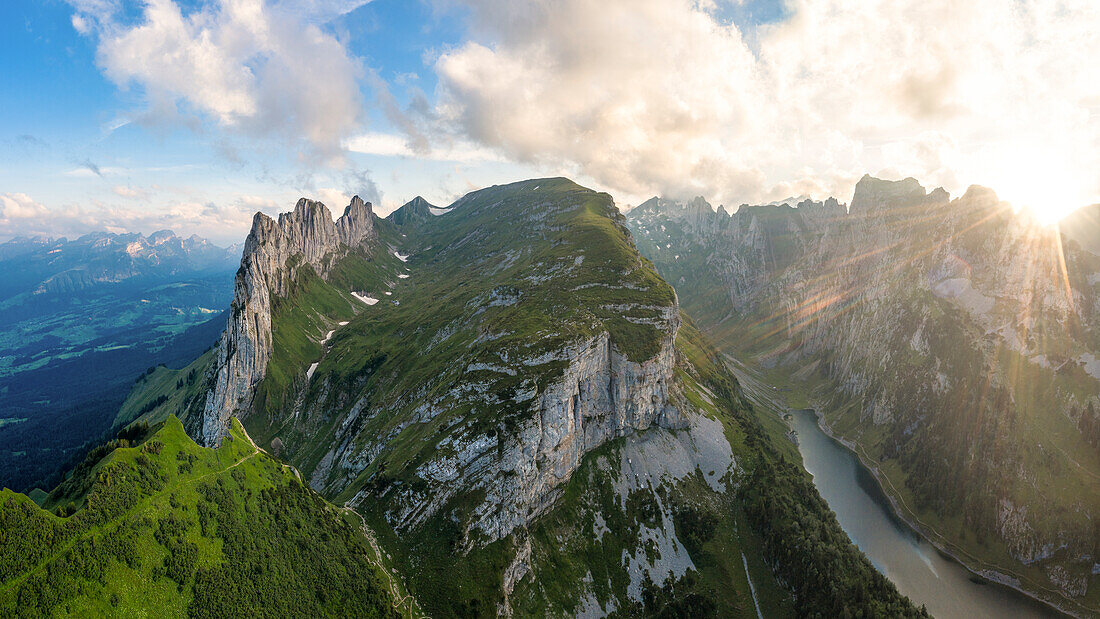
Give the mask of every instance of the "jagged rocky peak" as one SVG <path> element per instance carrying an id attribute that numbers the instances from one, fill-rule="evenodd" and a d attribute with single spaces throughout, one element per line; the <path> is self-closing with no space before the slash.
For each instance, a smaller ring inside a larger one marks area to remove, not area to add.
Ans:
<path id="1" fill-rule="evenodd" d="M 806 195 L 801 195 L 796 197 L 793 196 L 762 204 L 762 206 L 780 206 L 787 205 L 792 207 L 808 200 L 810 200 L 810 197 Z"/>
<path id="2" fill-rule="evenodd" d="M 278 221 L 279 227 L 305 256 L 308 262 L 314 263 L 326 254 L 334 246 L 337 233 L 330 211 L 322 203 L 302 198 L 297 203 L 292 213 L 280 213 Z"/>
<path id="3" fill-rule="evenodd" d="M 797 208 L 802 213 L 820 214 L 835 217 L 839 217 L 845 215 L 847 211 L 844 205 L 840 203 L 834 197 L 830 197 L 823 202 L 816 202 L 808 198 L 798 203 Z"/>
<path id="4" fill-rule="evenodd" d="M 636 206 L 631 212 L 636 216 L 642 214 L 649 214 L 656 215 L 661 212 L 662 200 L 656 196 L 655 196 Z"/>
<path id="5" fill-rule="evenodd" d="M 948 193 L 942 188 L 937 188 L 930 193 L 915 179 L 911 177 L 898 181 L 890 181 L 876 178 L 866 174 L 856 185 L 849 213 L 856 215 L 866 215 L 894 208 L 919 206 L 925 204 L 935 204 L 946 203 L 949 199 Z"/>
<path id="6" fill-rule="evenodd" d="M 730 218 L 730 214 L 721 206 L 717 211 L 703 196 L 697 196 L 686 203 L 674 199 L 654 197 L 644 202 L 631 211 L 631 218 L 645 218 L 649 219 L 663 216 L 673 221 L 683 222 L 689 230 L 695 232 L 708 231 L 716 231 L 723 227 Z"/>
<path id="7" fill-rule="evenodd" d="M 696 196 L 688 203 L 687 208 L 693 211 L 700 211 L 704 210 L 714 212 L 714 209 L 706 199 L 701 196 Z"/>
<path id="8" fill-rule="evenodd" d="M 417 208 L 432 207 L 434 206 L 421 196 L 417 196 L 410 201 L 406 204 L 411 208 Z"/>
<path id="9" fill-rule="evenodd" d="M 149 242 L 155 245 L 159 245 L 177 238 L 173 231 L 165 229 L 156 231 L 149 235 L 147 238 Z"/>
<path id="10" fill-rule="evenodd" d="M 836 221 L 844 219 L 848 213 L 846 206 L 831 196 L 823 202 L 817 202 L 808 198 L 798 203 L 796 211 L 808 225 L 816 229 L 821 229 Z"/>
<path id="11" fill-rule="evenodd" d="M 322 261 L 325 256 L 339 249 L 340 244 L 354 248 L 377 237 L 374 224 L 374 216 L 371 204 L 363 201 L 359 196 L 354 196 L 341 217 L 334 222 L 331 213 L 323 203 L 305 198 L 299 199 L 293 211 L 279 214 L 277 222 L 263 213 L 257 212 L 245 246 L 245 255 L 259 251 L 261 247 L 270 246 L 269 253 L 286 258 L 298 252 L 323 275 Z"/>
<path id="12" fill-rule="evenodd" d="M 371 206 L 356 195 L 336 222 L 324 203 L 301 198 L 292 212 L 280 214 L 277 221 L 261 213 L 255 214 L 235 282 L 234 297 L 227 326 L 220 341 L 208 379 L 212 385 L 207 394 L 202 418 L 189 420 L 186 427 L 196 440 L 205 445 L 217 445 L 225 434 L 230 417 L 237 415 L 243 418 L 250 409 L 255 387 L 264 377 L 273 346 L 271 307 L 272 296 L 286 296 L 297 271 L 287 268 L 289 259 L 298 256 L 324 279 L 339 257 L 357 249 L 365 249 L 378 238 Z"/>
<path id="13" fill-rule="evenodd" d="M 343 214 L 337 222 L 337 233 L 343 242 L 351 246 L 358 245 L 367 239 L 374 238 L 376 234 L 374 228 L 372 205 L 364 201 L 356 194 L 345 209 Z"/>

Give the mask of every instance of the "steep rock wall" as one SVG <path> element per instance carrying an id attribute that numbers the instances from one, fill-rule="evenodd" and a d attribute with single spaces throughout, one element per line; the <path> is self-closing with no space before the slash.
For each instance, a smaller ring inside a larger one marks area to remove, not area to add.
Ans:
<path id="1" fill-rule="evenodd" d="M 523 528 L 554 504 L 561 490 L 587 454 L 613 439 L 655 427 L 680 430 L 689 424 L 681 410 L 685 404 L 675 380 L 676 355 L 675 340 L 680 324 L 678 308 L 674 305 L 665 311 L 661 347 L 651 358 L 635 363 L 619 352 L 606 332 L 536 359 L 514 359 L 516 365 L 534 369 L 549 362 L 565 362 L 562 374 L 543 389 L 518 396 L 529 408 L 516 432 L 508 437 L 496 433 L 454 434 L 443 440 L 434 456 L 417 469 L 417 475 L 428 483 L 420 492 L 405 486 L 397 489 L 387 517 L 396 530 L 414 530 L 447 504 L 458 492 L 484 491 L 484 497 L 475 508 L 469 527 L 486 543 L 505 537 L 518 528 Z M 368 464 L 377 445 L 342 441 L 325 459 L 336 467 L 346 467 L 351 470 L 334 478 L 339 486 Z M 311 481 L 318 490 L 333 491 L 326 482 L 331 471 L 326 468 Z M 451 386 L 451 394 L 474 393 L 477 386 L 460 382 Z M 372 491 L 363 489 L 351 502 L 355 506 Z"/>
<path id="2" fill-rule="evenodd" d="M 226 432 L 229 417 L 246 415 L 256 386 L 262 379 L 272 354 L 271 302 L 273 297 L 285 296 L 299 266 L 307 263 L 322 277 L 326 277 L 337 259 L 354 248 L 366 246 L 377 239 L 371 206 L 356 196 L 335 223 L 330 212 L 322 203 L 301 198 L 292 212 L 280 214 L 277 222 L 260 212 L 255 215 L 236 277 L 230 317 L 218 345 L 214 363 L 207 378 L 210 386 L 201 418 L 189 420 L 188 431 L 201 445 L 217 445 Z"/>

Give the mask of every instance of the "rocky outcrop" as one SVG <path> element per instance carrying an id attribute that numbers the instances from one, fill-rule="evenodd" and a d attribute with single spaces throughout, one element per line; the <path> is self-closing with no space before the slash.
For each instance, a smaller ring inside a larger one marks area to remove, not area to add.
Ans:
<path id="1" fill-rule="evenodd" d="M 938 188 L 929 193 L 924 189 L 916 179 L 910 177 L 900 181 L 888 181 L 865 175 L 856 185 L 849 213 L 854 216 L 867 216 L 900 209 L 917 208 L 928 205 L 947 202 L 949 196 L 945 190 Z"/>
<path id="2" fill-rule="evenodd" d="M 538 373 L 544 371 L 547 363 L 566 363 L 560 376 L 544 388 L 515 396 L 526 408 L 520 427 L 506 438 L 496 433 L 455 434 L 443 439 L 433 457 L 419 467 L 416 474 L 428 483 L 420 492 L 404 487 L 397 491 L 400 498 L 387 516 L 396 529 L 411 530 L 422 524 L 460 492 L 485 492 L 468 525 L 482 543 L 490 543 L 526 526 L 552 505 L 585 456 L 608 441 L 652 428 L 684 429 L 688 423 L 675 379 L 676 355 L 675 340 L 680 324 L 678 308 L 674 306 L 665 315 L 661 348 L 653 357 L 636 363 L 618 351 L 607 332 L 536 359 L 516 359 L 512 365 Z M 465 382 L 451 386 L 451 394 L 477 393 L 480 384 Z M 346 463 L 364 460 L 344 454 L 339 459 Z M 354 505 L 366 498 L 370 491 L 365 489 L 353 501 Z M 462 396 L 445 404 L 449 407 L 462 406 Z M 502 366 L 494 371 L 511 375 L 516 371 Z M 342 451 L 354 447 L 343 444 Z"/>
<path id="3" fill-rule="evenodd" d="M 640 363 L 633 362 L 617 351 L 606 333 L 570 348 L 567 353 L 568 365 L 562 377 L 537 396 L 535 414 L 530 417 L 516 440 L 509 444 L 496 472 L 500 481 L 488 487 L 486 500 L 477 511 L 478 526 L 492 540 L 506 536 L 515 528 L 524 526 L 549 506 L 557 496 L 555 490 L 569 480 L 584 456 L 610 440 L 655 426 L 669 429 L 686 428 L 686 420 L 672 398 L 676 357 L 674 343 L 680 320 L 668 325 L 668 335 L 660 351 L 652 358 Z"/>
<path id="4" fill-rule="evenodd" d="M 389 221 L 398 226 L 404 226 L 430 219 L 434 213 L 439 212 L 439 208 L 426 201 L 423 197 L 418 196 L 400 207 L 388 216 Z"/>
<path id="5" fill-rule="evenodd" d="M 217 445 L 225 434 L 229 417 L 247 415 L 255 387 L 263 377 L 272 353 L 271 301 L 273 297 L 285 296 L 300 267 L 307 264 L 322 277 L 326 277 L 338 258 L 357 248 L 366 248 L 377 238 L 371 206 L 356 195 L 338 220 L 334 222 L 330 212 L 322 203 L 301 198 L 292 212 L 280 214 L 277 221 L 261 213 L 255 215 L 235 280 L 234 297 L 227 326 L 218 345 L 215 360 L 208 377 L 210 386 L 201 418 L 189 420 L 188 430 L 197 441 L 205 445 Z"/>

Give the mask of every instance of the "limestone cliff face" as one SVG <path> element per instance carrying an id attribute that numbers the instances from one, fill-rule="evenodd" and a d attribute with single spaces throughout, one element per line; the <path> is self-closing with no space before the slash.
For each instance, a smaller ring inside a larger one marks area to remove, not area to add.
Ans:
<path id="1" fill-rule="evenodd" d="M 217 348 L 215 362 L 208 377 L 210 386 L 201 418 L 189 420 L 189 431 L 202 445 L 217 445 L 225 434 L 229 417 L 247 415 L 254 389 L 263 377 L 272 352 L 271 298 L 286 295 L 300 265 L 308 264 L 322 277 L 326 276 L 337 259 L 354 248 L 365 247 L 377 239 L 371 206 L 356 195 L 336 223 L 324 204 L 302 198 L 291 213 L 281 213 L 277 221 L 261 213 L 257 213 L 245 245 L 236 279 L 230 317 Z"/>
<path id="2" fill-rule="evenodd" d="M 387 516 L 396 530 L 416 529 L 459 492 L 484 491 L 484 498 L 475 508 L 470 527 L 477 530 L 484 544 L 499 539 L 528 524 L 555 503 L 561 486 L 569 480 L 587 454 L 611 440 L 655 427 L 667 429 L 685 429 L 688 423 L 681 409 L 686 405 L 673 378 L 677 360 L 675 340 L 680 324 L 678 305 L 665 308 L 661 329 L 664 334 L 659 351 L 648 360 L 632 361 L 618 351 L 606 332 L 536 358 L 516 358 L 511 366 L 494 368 L 501 373 L 540 371 L 549 363 L 565 363 L 561 376 L 545 387 L 518 394 L 515 398 L 526 408 L 520 428 L 506 439 L 495 433 L 456 434 L 445 438 L 434 456 L 418 468 L 417 473 L 428 485 L 420 491 L 402 487 L 396 506 Z M 322 490 L 337 488 L 370 461 L 371 444 L 357 454 L 355 444 L 346 441 L 334 449 L 328 461 L 350 468 L 345 475 L 335 476 L 337 486 L 328 487 L 334 468 L 324 468 L 313 479 L 314 488 Z M 480 384 L 465 381 L 452 385 L 442 400 L 452 407 L 477 397 Z M 358 493 L 353 503 L 364 500 L 369 490 Z"/>
<path id="3" fill-rule="evenodd" d="M 610 440 L 655 426 L 670 429 L 686 427 L 686 420 L 675 403 L 673 374 L 676 362 L 674 343 L 679 324 L 678 314 L 667 326 L 667 335 L 659 352 L 652 358 L 640 363 L 632 362 L 616 351 L 606 333 L 563 351 L 568 364 L 563 376 L 538 395 L 535 413 L 530 416 L 518 438 L 506 446 L 506 453 L 487 488 L 487 499 L 477 511 L 479 528 L 492 540 L 507 536 L 514 528 L 524 526 L 549 506 L 557 496 L 556 490 L 572 476 L 584 456 Z"/>

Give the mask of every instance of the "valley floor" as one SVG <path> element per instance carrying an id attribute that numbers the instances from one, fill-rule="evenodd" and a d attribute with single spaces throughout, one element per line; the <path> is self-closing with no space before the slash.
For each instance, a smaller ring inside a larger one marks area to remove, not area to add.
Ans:
<path id="1" fill-rule="evenodd" d="M 919 513 L 911 507 L 912 499 L 904 491 L 904 478 L 898 470 L 887 470 L 877 462 L 860 443 L 831 426 L 819 409 L 821 405 L 815 394 L 828 385 L 795 375 L 781 366 L 767 369 L 756 366 L 752 361 L 745 362 L 726 352 L 725 356 L 749 400 L 761 411 L 761 423 L 773 434 L 782 432 L 793 446 L 797 441 L 787 413 L 793 410 L 815 410 L 818 428 L 828 437 L 852 453 L 875 481 L 882 494 L 888 501 L 892 514 L 913 532 L 932 545 L 939 553 L 966 568 L 975 578 L 991 581 L 1013 590 L 1009 595 L 1020 595 L 1043 603 L 1061 612 L 1078 616 L 1091 616 L 1096 612 L 1085 604 L 1064 598 L 1056 591 L 1038 584 L 1027 572 L 1004 566 L 974 550 L 952 543 L 939 529 L 934 515 Z M 794 460 L 802 462 L 801 456 L 797 455 Z M 842 526 L 852 526 L 842 520 Z"/>

